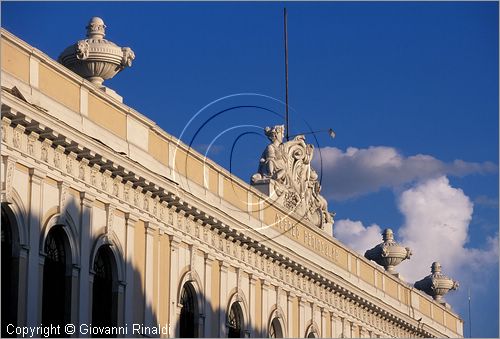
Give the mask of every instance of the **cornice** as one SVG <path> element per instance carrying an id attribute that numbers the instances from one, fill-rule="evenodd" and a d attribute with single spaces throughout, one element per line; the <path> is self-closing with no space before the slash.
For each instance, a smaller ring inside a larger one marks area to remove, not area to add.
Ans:
<path id="1" fill-rule="evenodd" d="M 8 93 L 4 93 L 7 103 L 2 105 L 2 116 L 9 120 L 9 124 L 13 127 L 20 125 L 24 127 L 23 133 L 27 134 L 35 132 L 39 135 L 40 140 L 50 140 L 51 147 L 61 147 L 64 153 L 74 152 L 78 161 L 85 159 L 89 166 L 94 166 L 101 172 L 108 171 L 109 177 L 114 178 L 119 175 L 123 181 L 151 197 L 159 198 L 159 202 L 165 202 L 169 208 L 173 208 L 176 212 L 180 212 L 205 226 L 209 227 L 224 237 L 232 241 L 239 241 L 240 246 L 244 245 L 252 251 L 264 256 L 272 262 L 277 262 L 284 267 L 327 290 L 339 295 L 407 329 L 413 330 L 420 335 L 426 337 L 438 335 L 432 331 L 424 331 L 415 320 L 405 320 L 408 316 L 388 304 L 383 308 L 371 301 L 368 295 L 355 286 L 340 280 L 335 282 L 309 268 L 292 258 L 284 255 L 269 245 L 263 244 L 264 237 L 254 237 L 237 230 L 213 215 L 213 212 L 205 212 L 201 206 L 207 202 L 198 201 L 196 206 L 189 200 L 196 201 L 196 197 L 188 192 L 183 192 L 181 197 L 176 183 L 166 177 L 160 176 L 155 173 L 150 173 L 145 169 L 137 171 L 139 164 L 124 156 L 120 156 L 104 145 L 92 140 L 87 137 L 78 135 L 78 131 L 71 132 L 73 140 L 56 131 L 62 131 L 72 128 L 60 121 L 50 122 L 51 128 L 47 127 L 50 121 L 46 121 L 42 125 L 38 120 L 43 119 L 42 115 L 32 106 L 14 97 Z M 7 105 L 8 101 L 15 101 L 16 105 L 23 106 L 23 113 L 35 110 L 37 121 Z"/>

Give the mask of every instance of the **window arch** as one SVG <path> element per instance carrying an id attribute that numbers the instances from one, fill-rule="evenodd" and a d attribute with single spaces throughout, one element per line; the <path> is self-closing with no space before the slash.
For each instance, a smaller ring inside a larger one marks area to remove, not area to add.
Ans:
<path id="1" fill-rule="evenodd" d="M 197 299 L 195 290 L 193 286 L 190 282 L 186 282 L 183 287 L 181 293 L 180 299 L 181 309 L 179 323 L 179 337 L 184 338 L 189 338 L 198 337 L 198 320 L 199 316 Z"/>
<path id="2" fill-rule="evenodd" d="M 228 338 L 239 338 L 244 337 L 244 321 L 243 312 L 239 302 L 234 302 L 231 306 L 228 315 L 227 323 L 228 331 Z"/>
<path id="3" fill-rule="evenodd" d="M 116 271 L 114 257 L 109 245 L 102 245 L 99 248 L 95 256 L 93 266 L 94 276 L 92 294 L 92 325 L 102 327 L 107 326 L 112 327 L 117 326 L 117 286 Z M 101 333 L 99 336 L 103 336 Z"/>
<path id="4" fill-rule="evenodd" d="M 313 324 L 311 324 L 308 328 L 306 332 L 306 338 L 318 338 L 318 332 L 317 327 Z"/>
<path id="5" fill-rule="evenodd" d="M 276 317 L 272 319 L 272 320 L 269 327 L 269 337 L 272 338 L 283 338 L 284 336 L 284 334 L 282 326 L 280 320 Z"/>
<path id="6" fill-rule="evenodd" d="M 16 238 L 14 227 L 16 227 L 15 222 L 9 217 L 8 212 L 9 207 L 2 206 L 1 211 L 1 292 L 1 312 L 2 316 L 1 325 L 2 326 L 1 337 L 13 337 L 7 333 L 6 328 L 7 324 L 12 324 L 17 325 L 17 313 L 18 309 L 19 261 L 15 254 L 15 249 L 19 244 L 19 239 Z"/>
<path id="7" fill-rule="evenodd" d="M 50 229 L 45 240 L 43 249 L 45 254 L 43 273 L 42 312 L 42 324 L 46 326 L 50 325 L 63 327 L 66 324 L 70 322 L 71 317 L 71 252 L 66 234 L 61 225 L 56 225 Z"/>

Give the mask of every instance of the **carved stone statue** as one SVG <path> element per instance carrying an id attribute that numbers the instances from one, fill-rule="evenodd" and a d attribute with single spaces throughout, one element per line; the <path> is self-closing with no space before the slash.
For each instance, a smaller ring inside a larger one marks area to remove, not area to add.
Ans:
<path id="1" fill-rule="evenodd" d="M 257 172 L 251 177 L 251 184 L 266 194 L 276 199 L 276 201 L 288 209 L 295 212 L 323 230 L 328 224 L 330 231 L 333 224 L 333 219 L 327 208 L 327 201 L 320 194 L 321 188 L 316 171 L 311 166 L 311 161 L 313 156 L 314 146 L 306 143 L 303 135 L 296 136 L 293 140 L 283 142 L 285 129 L 283 125 L 271 127 L 266 127 L 264 131 L 271 143 L 267 146 L 262 154 Z"/>
<path id="2" fill-rule="evenodd" d="M 265 179 L 273 179 L 278 181 L 284 183 L 286 172 L 286 156 L 284 153 L 285 149 L 283 144 L 284 130 L 284 125 L 279 125 L 272 128 L 268 127 L 265 128 L 265 134 L 272 143 L 266 147 L 261 157 L 259 165 L 258 172 L 252 176 L 252 182 L 254 182 Z"/>

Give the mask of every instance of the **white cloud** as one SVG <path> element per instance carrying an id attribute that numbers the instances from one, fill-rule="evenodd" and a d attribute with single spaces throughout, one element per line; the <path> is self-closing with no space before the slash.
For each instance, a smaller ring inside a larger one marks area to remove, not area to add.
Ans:
<path id="1" fill-rule="evenodd" d="M 345 152 L 335 147 L 326 147 L 316 152 L 313 162 L 314 167 L 319 171 L 322 160 L 323 179 L 322 184 L 323 188 L 322 193 L 325 197 L 341 200 L 377 191 L 382 188 L 395 188 L 421 180 L 438 177 L 444 175 L 463 176 L 474 173 L 489 173 L 497 171 L 497 166 L 490 162 L 479 163 L 465 162 L 461 160 L 456 160 L 450 163 L 446 163 L 429 155 L 420 154 L 406 157 L 392 147 L 372 146 L 365 149 L 349 147 Z"/>
<path id="2" fill-rule="evenodd" d="M 408 282 L 412 283 L 430 274 L 430 267 L 433 261 L 438 261 L 442 264 L 443 272 L 459 282 L 465 286 L 470 286 L 474 281 L 474 285 L 477 289 L 483 282 L 477 279 L 479 271 L 485 278 L 485 272 L 492 271 L 497 267 L 498 259 L 498 235 L 488 238 L 486 244 L 481 248 L 467 248 L 469 226 L 473 211 L 473 204 L 461 189 L 453 188 L 445 176 L 440 177 L 426 180 L 403 192 L 398 197 L 398 206 L 405 219 L 404 224 L 399 228 L 396 239 L 399 243 L 412 249 L 413 255 L 410 260 L 405 262 L 396 268 Z M 375 224 L 365 227 L 360 221 L 340 220 L 335 223 L 335 236 L 350 247 L 362 254 L 368 249 L 381 242 L 381 227 Z"/>
<path id="3" fill-rule="evenodd" d="M 356 251 L 362 254 L 368 249 L 373 247 L 382 241 L 381 228 L 376 224 L 366 227 L 359 221 L 352 221 L 348 219 L 335 221 L 334 234 L 335 237 Z"/>
<path id="4" fill-rule="evenodd" d="M 405 217 L 405 221 L 398 233 L 402 242 L 414 250 L 411 268 L 401 273 L 413 280 L 420 278 L 430 273 L 429 267 L 433 261 L 439 261 L 446 272 L 455 273 L 456 268 L 465 264 L 465 246 L 468 236 L 468 228 L 472 217 L 473 205 L 469 198 L 459 189 L 451 187 L 447 178 L 443 176 L 435 179 L 431 179 L 419 184 L 412 188 L 403 192 L 398 199 L 399 208 Z"/>

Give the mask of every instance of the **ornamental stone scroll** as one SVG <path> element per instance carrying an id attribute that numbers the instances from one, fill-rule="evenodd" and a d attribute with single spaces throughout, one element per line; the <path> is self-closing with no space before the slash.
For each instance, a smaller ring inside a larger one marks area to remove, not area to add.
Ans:
<path id="1" fill-rule="evenodd" d="M 251 184 L 265 194 L 269 196 L 287 210 L 294 212 L 319 228 L 331 234 L 334 221 L 332 215 L 328 210 L 327 200 L 320 194 L 321 188 L 317 172 L 312 168 L 311 163 L 313 157 L 314 145 L 306 143 L 303 135 L 296 136 L 293 140 L 283 142 L 285 128 L 282 124 L 272 127 L 267 127 L 263 130 L 271 143 L 266 147 L 261 156 L 257 172 L 251 178 Z"/>

